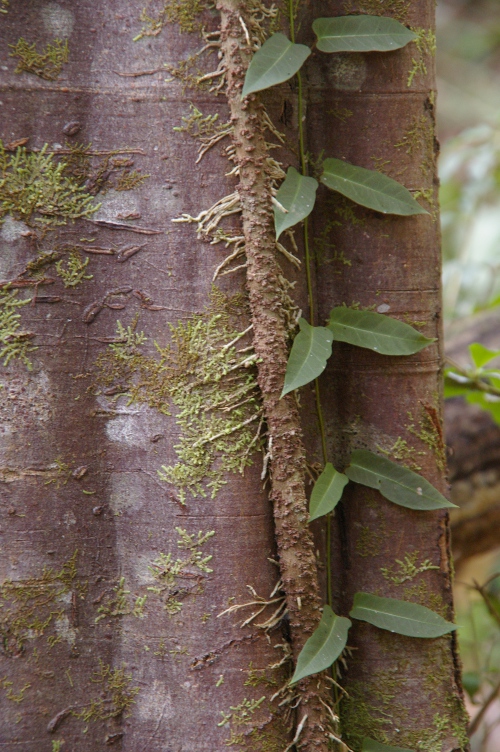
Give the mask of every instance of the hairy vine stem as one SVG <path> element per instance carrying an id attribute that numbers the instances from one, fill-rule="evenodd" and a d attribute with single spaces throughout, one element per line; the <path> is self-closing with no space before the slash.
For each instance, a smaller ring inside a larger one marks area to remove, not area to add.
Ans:
<path id="1" fill-rule="evenodd" d="M 280 400 L 288 356 L 287 331 L 283 314 L 281 271 L 277 261 L 272 209 L 272 188 L 268 162 L 269 152 L 265 138 L 265 121 L 263 108 L 255 94 L 242 101 L 241 92 L 252 49 L 247 42 L 244 26 L 252 30 L 251 4 L 240 0 L 217 0 L 217 7 L 221 14 L 221 44 L 226 70 L 227 94 L 233 131 L 234 154 L 239 174 L 239 191 L 247 262 L 247 284 L 253 325 L 255 353 L 258 359 L 258 377 L 269 434 L 273 442 L 271 466 L 271 498 L 273 503 L 276 537 L 282 579 L 290 622 L 293 657 L 297 658 L 305 642 L 315 629 L 319 621 L 322 602 L 313 540 L 309 529 L 307 503 L 304 484 L 306 465 L 298 410 L 291 394 Z M 332 714 L 327 710 L 332 697 L 327 676 L 324 672 L 300 681 L 297 727 L 302 729 L 295 746 L 301 750 L 326 752 L 331 746 Z"/>

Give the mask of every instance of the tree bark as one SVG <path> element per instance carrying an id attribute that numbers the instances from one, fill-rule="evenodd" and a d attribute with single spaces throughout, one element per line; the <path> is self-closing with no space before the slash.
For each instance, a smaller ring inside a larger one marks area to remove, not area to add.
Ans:
<path id="1" fill-rule="evenodd" d="M 211 150 L 195 173 L 198 145 L 188 134 L 173 132 L 190 113 L 189 102 L 224 123 L 228 116 L 224 101 L 205 90 L 189 90 L 165 71 L 164 62 L 174 66 L 204 46 L 199 34 L 180 34 L 178 23 L 167 24 L 159 36 L 132 41 L 141 29 L 142 2 L 12 3 L 2 21 L 4 48 L 23 37 L 41 53 L 55 38 L 68 39 L 69 58 L 57 80 L 48 81 L 28 72 L 14 73 L 18 60 L 10 57 L 2 74 L 2 140 L 7 144 L 27 137 L 30 151 L 46 144 L 67 159 L 68 144 L 91 144 L 92 164 L 86 185 L 103 207 L 88 218 L 41 233 L 34 216 L 21 223 L 19 212 L 8 213 L 2 227 L 2 280 L 17 280 L 28 262 L 56 250 L 66 270 L 71 248 L 79 248 L 80 259 L 91 258 L 85 272 L 94 276 L 66 289 L 53 264 L 44 268 L 54 284 L 20 289 L 19 296 L 33 301 L 21 309 L 21 329 L 33 333 L 32 372 L 18 359 L 1 366 L 2 460 L 1 504 L 2 648 L 0 676 L 0 742 L 6 750 L 37 752 L 48 748 L 84 752 L 109 746 L 130 752 L 177 750 L 220 750 L 231 737 L 281 750 L 288 742 L 289 722 L 275 719 L 270 698 L 287 679 L 282 669 L 267 669 L 283 658 L 281 633 L 240 625 L 258 606 L 217 618 L 228 606 L 257 600 L 247 586 L 266 600 L 278 581 L 272 515 L 260 478 L 262 458 L 256 453 L 244 476 L 229 472 L 215 498 L 189 495 L 181 506 L 177 489 L 159 480 L 158 469 L 178 462 L 175 447 L 179 441 L 178 410 L 170 403 L 171 415 L 164 415 L 161 396 L 130 401 L 119 394 L 128 384 L 103 383 L 98 358 L 108 358 L 118 322 L 148 336 L 143 355 L 156 360 L 155 340 L 163 348 L 174 341 L 168 326 L 186 325 L 208 307 L 212 275 L 228 250 L 197 241 L 191 225 L 171 223 L 184 212 L 197 214 L 234 189 L 222 144 Z M 178 547 L 179 526 L 189 535 L 216 531 L 200 549 L 212 573 L 187 564 L 168 597 L 147 589 L 161 584 L 160 554 L 186 560 L 186 550 Z M 115 190 L 125 170 L 150 176 L 131 191 Z M 243 271 L 224 278 L 221 287 L 229 295 L 242 292 Z M 112 158 L 126 162 L 103 179 L 103 155 L 112 150 L 125 151 Z M 216 52 L 198 60 L 203 72 L 218 67 Z M 243 332 L 249 324 L 240 302 L 237 328 Z M 171 616 L 164 606 L 176 600 L 182 608 Z M 260 619 L 273 614 L 279 593 Z M 218 19 L 209 13 L 205 20 L 214 29 Z"/>
<path id="2" fill-rule="evenodd" d="M 388 314 L 418 327 L 427 336 L 441 338 L 439 227 L 437 216 L 434 63 L 431 53 L 434 27 L 434 3 L 421 0 L 413 3 L 334 2 L 322 5 L 322 15 L 368 12 L 394 16 L 419 32 L 419 47 L 414 42 L 402 50 L 383 54 L 325 56 L 309 67 L 309 147 L 312 153 L 340 158 L 369 169 L 379 169 L 414 191 L 431 215 L 410 218 L 382 217 L 330 194 L 321 196 L 321 209 L 313 217 L 317 257 L 317 287 L 323 321 L 333 306 L 347 304 Z M 433 640 L 409 639 L 357 622 L 350 631 L 349 644 L 353 652 L 343 681 L 347 694 L 340 707 L 344 738 L 357 751 L 365 736 L 388 744 L 411 749 L 465 750 L 468 746 L 455 635 Z M 445 451 L 441 420 L 441 341 L 409 358 L 390 358 L 343 344 L 336 345 L 323 384 L 323 404 L 327 405 L 327 427 L 331 456 L 339 469 L 346 465 L 352 449 L 366 448 L 413 468 L 445 493 Z M 447 512 L 416 512 L 393 505 L 372 489 L 349 485 L 339 506 L 332 575 L 338 612 L 347 616 L 355 592 L 360 591 L 420 603 L 453 620 L 448 517 Z"/>

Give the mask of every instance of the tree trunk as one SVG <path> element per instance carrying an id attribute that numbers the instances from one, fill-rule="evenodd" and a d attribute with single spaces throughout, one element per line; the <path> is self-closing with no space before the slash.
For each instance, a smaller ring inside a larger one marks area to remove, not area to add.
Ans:
<path id="1" fill-rule="evenodd" d="M 433 41 L 434 3 L 427 0 L 412 3 L 338 2 L 323 4 L 321 16 L 348 12 L 377 12 L 395 17 L 419 32 L 419 39 L 402 50 L 385 54 L 325 56 L 310 66 L 309 147 L 312 153 L 337 157 L 366 168 L 381 170 L 413 191 L 431 215 L 408 218 L 385 217 L 360 208 L 336 196 L 322 194 L 322 210 L 314 215 L 314 232 L 317 254 L 317 286 L 323 320 L 333 306 L 345 304 L 386 313 L 414 325 L 428 337 L 441 337 L 440 259 L 437 199 Z M 400 747 L 423 750 L 466 750 L 467 742 L 455 635 L 429 640 L 406 638 L 357 622 L 350 631 L 349 645 L 353 650 L 343 682 L 347 693 L 340 710 L 345 740 L 357 751 L 364 736 Z M 408 358 L 392 358 L 338 343 L 323 383 L 323 404 L 327 405 L 327 425 L 331 456 L 339 469 L 347 464 L 351 450 L 364 447 L 418 471 L 440 490 L 445 491 L 445 452 L 441 420 L 441 342 Z M 358 591 L 420 603 L 453 620 L 448 517 L 446 512 L 417 512 L 389 503 L 377 491 L 349 484 L 338 510 L 332 575 L 338 612 L 347 614 Z"/>
<path id="2" fill-rule="evenodd" d="M 293 399 L 278 401 L 285 361 L 283 343 L 296 312 L 288 294 L 305 310 L 305 278 L 283 257 L 284 279 L 269 246 L 271 206 L 263 207 L 252 191 L 268 192 L 270 175 L 251 172 L 269 146 L 246 131 L 265 117 L 255 101 L 245 113 L 236 96 L 247 56 L 239 57 L 249 31 L 262 41 L 270 23 L 285 24 L 270 5 L 218 0 L 222 18 L 203 0 L 144 4 L 119 0 L 107 3 L 21 3 L 2 6 L 3 30 L 12 55 L 2 76 L 3 204 L 0 310 L 2 445 L 2 535 L 0 741 L 7 750 L 85 752 L 110 745 L 125 752 L 238 749 L 283 752 L 298 731 L 297 749 L 326 749 L 325 676 L 289 690 L 290 651 L 296 656 L 319 616 L 321 571 L 306 524 L 304 480 L 305 455 Z M 315 57 L 308 69 L 310 100 L 308 124 L 311 153 L 342 157 L 369 168 L 378 165 L 416 190 L 434 189 L 432 62 L 424 54 L 431 37 L 421 35 L 418 47 L 387 55 Z M 343 713 L 344 736 L 357 752 L 363 735 L 429 752 L 465 749 L 454 637 L 424 643 L 357 626 L 352 634 Z M 439 279 L 436 223 L 427 218 L 385 219 L 324 194 L 314 229 L 318 265 L 317 292 L 322 319 L 335 304 L 357 303 L 424 324 L 425 334 L 439 334 Z M 432 483 L 443 489 L 437 347 L 397 363 L 339 345 L 323 393 L 332 460 L 341 465 L 354 447 L 365 446 L 419 466 Z M 366 489 L 350 491 L 337 516 L 332 574 L 338 613 L 348 614 L 354 591 L 365 590 L 424 603 L 452 618 L 447 517 L 400 510 Z M 276 140 L 276 125 L 285 136 L 278 160 L 292 164 L 297 142 L 296 94 L 293 82 L 264 95 L 273 122 L 265 139 Z M 379 1 L 363 5 L 313 2 L 303 8 L 309 18 L 355 11 L 380 12 Z M 407 1 L 390 3 L 410 25 L 432 28 L 432 4 L 423 0 L 406 13 Z M 303 415 L 311 463 L 319 438 L 307 410 Z M 275 522 L 263 480 L 270 462 Z M 324 530 L 317 526 L 316 544 L 323 548 Z M 262 478 L 260 449 L 267 443 Z M 412 573 L 401 585 L 400 567 Z M 261 293 L 277 280 L 282 289 Z M 253 29 L 245 12 L 260 18 Z"/>
<path id="3" fill-rule="evenodd" d="M 172 77 L 162 65 L 177 65 L 202 47 L 199 33 L 182 34 L 178 23 L 168 23 L 158 37 L 148 35 L 134 43 L 144 2 L 12 3 L 2 21 L 4 44 L 16 45 L 21 36 L 40 53 L 57 38 L 68 39 L 69 58 L 56 80 L 45 80 L 32 72 L 14 73 L 20 57 L 10 58 L 2 77 L 2 137 L 6 145 L 27 137 L 29 154 L 48 143 L 100 209 L 86 218 L 41 232 L 38 213 L 28 214 L 28 191 L 4 218 L 1 280 L 56 280 L 51 284 L 19 288 L 18 297 L 33 301 L 20 309 L 20 331 L 32 332 L 31 372 L 18 357 L 2 367 L 2 586 L 0 612 L 3 633 L 0 742 L 5 749 L 38 752 L 48 748 L 87 752 L 109 745 L 131 752 L 223 749 L 227 740 L 258 740 L 269 749 L 283 749 L 288 742 L 288 720 L 275 720 L 269 699 L 286 680 L 283 669 L 269 670 L 284 657 L 281 632 L 239 626 L 259 605 L 216 618 L 229 606 L 245 603 L 268 598 L 278 581 L 271 510 L 262 486 L 258 399 L 229 414 L 215 408 L 197 418 L 196 400 L 206 407 L 221 393 L 229 407 L 256 395 L 254 368 L 234 368 L 225 383 L 213 362 L 210 381 L 199 384 L 211 369 L 207 357 L 248 327 L 242 271 L 222 278 L 221 289 L 233 299 L 216 296 L 209 311 L 211 280 L 228 249 L 198 241 L 192 225 L 171 223 L 184 212 L 196 215 L 234 189 L 222 140 L 195 169 L 200 141 L 172 130 L 193 114 L 189 102 L 205 115 L 220 115 L 209 136 L 228 120 L 225 100 L 197 87 L 185 93 L 185 82 Z M 161 481 L 157 471 L 180 462 L 176 446 L 185 439 L 184 480 L 201 479 L 181 504 L 178 486 Z M 90 259 L 80 284 L 66 288 L 54 265 L 67 272 L 71 253 L 81 264 Z M 214 459 L 204 444 L 190 454 L 197 437 L 213 437 L 226 430 L 233 432 L 218 439 L 222 459 Z M 35 276 L 22 273 L 27 264 L 51 251 L 60 257 Z M 248 334 L 234 345 L 221 369 L 248 358 Z M 200 57 L 186 75 L 218 68 L 217 49 Z M 281 604 L 280 592 L 257 621 L 265 621 Z M 173 348 L 161 371 L 156 346 Z M 189 13 L 171 4 L 172 16 L 188 25 Z M 216 533 L 197 547 L 185 535 Z M 84 153 L 67 151 L 90 142 L 90 166 Z M 246 464 L 248 458 L 254 463 L 242 474 L 224 469 Z M 203 471 L 221 488 L 212 495 Z M 39 72 L 52 75 L 45 62 L 37 60 Z M 205 20 L 215 29 L 219 18 L 209 13 Z M 192 425 L 178 416 L 185 407 Z M 142 330 L 148 340 L 139 345 Z"/>

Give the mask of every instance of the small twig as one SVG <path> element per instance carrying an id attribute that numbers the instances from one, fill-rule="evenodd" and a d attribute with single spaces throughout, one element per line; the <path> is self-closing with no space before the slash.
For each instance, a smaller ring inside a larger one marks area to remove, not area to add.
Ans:
<path id="1" fill-rule="evenodd" d="M 484 601 L 488 611 L 492 617 L 496 622 L 499 627 L 500 625 L 500 614 L 496 610 L 493 605 L 485 588 L 488 583 L 491 582 L 491 579 L 481 587 L 474 579 L 472 588 L 476 590 L 480 594 Z"/>
<path id="2" fill-rule="evenodd" d="M 500 681 L 492 690 L 486 699 L 483 705 L 479 711 L 469 725 L 468 730 L 468 736 L 471 737 L 477 730 L 486 712 L 490 706 L 497 696 L 500 691 Z"/>

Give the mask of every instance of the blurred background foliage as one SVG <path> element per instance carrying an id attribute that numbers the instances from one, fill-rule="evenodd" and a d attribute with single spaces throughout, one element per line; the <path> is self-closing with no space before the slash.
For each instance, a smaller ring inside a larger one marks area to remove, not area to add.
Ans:
<path id="1" fill-rule="evenodd" d="M 500 0 L 437 0 L 438 127 L 442 150 L 440 162 L 445 332 L 448 352 L 465 373 L 474 374 L 474 363 L 467 346 L 476 340 L 492 350 L 500 350 Z M 471 557 L 458 569 L 455 586 L 461 655 L 464 666 L 464 682 L 471 719 L 471 752 L 499 752 L 500 743 L 500 526 L 496 546 L 489 545 L 484 554 Z M 463 423 L 477 419 L 460 397 L 453 397 L 453 420 L 461 409 L 465 417 L 461 421 L 462 436 L 469 429 L 469 440 L 474 442 L 473 429 Z M 493 487 L 494 503 L 500 508 L 500 450 L 490 461 L 488 472 L 494 476 Z M 500 397 L 488 395 L 494 409 L 489 412 L 492 422 L 500 423 Z M 494 385 L 500 385 L 500 357 L 489 362 Z M 466 469 L 453 468 L 453 458 L 450 463 L 452 480 L 454 474 L 460 478 L 466 475 Z M 480 399 L 468 400 L 484 407 L 484 393 Z M 448 444 L 453 455 L 453 438 Z"/>
<path id="2" fill-rule="evenodd" d="M 475 311 L 499 303 L 500 287 L 500 155 L 500 0 L 439 0 L 437 9 L 438 35 L 438 125 L 442 148 L 440 164 L 444 268 L 445 315 L 448 320 L 469 315 Z"/>

